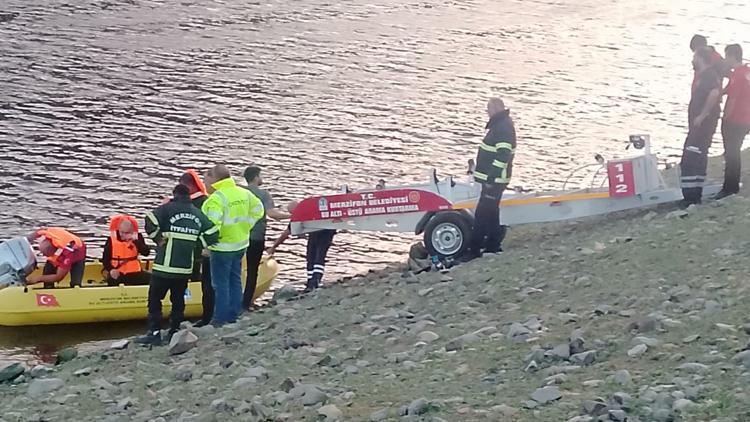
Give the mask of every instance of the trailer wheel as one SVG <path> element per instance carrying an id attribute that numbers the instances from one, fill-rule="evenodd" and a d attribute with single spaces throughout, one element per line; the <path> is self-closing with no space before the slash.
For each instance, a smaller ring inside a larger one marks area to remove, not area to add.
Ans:
<path id="1" fill-rule="evenodd" d="M 471 234 L 471 223 L 467 218 L 459 213 L 453 212 L 446 212 L 435 215 L 425 226 L 424 235 L 424 244 L 431 255 L 436 255 L 442 258 L 453 257 L 457 257 L 463 254 L 468 247 Z"/>

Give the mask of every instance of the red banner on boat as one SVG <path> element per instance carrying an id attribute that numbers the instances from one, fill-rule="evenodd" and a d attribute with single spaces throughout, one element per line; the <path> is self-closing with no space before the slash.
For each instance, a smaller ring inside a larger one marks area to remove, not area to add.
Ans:
<path id="1" fill-rule="evenodd" d="M 55 296 L 50 294 L 36 294 L 37 306 L 50 307 L 58 307 L 60 306 Z"/>
<path id="2" fill-rule="evenodd" d="M 632 161 L 628 160 L 621 161 L 610 161 L 607 166 L 609 182 L 609 193 L 610 197 L 629 197 L 635 195 L 635 185 L 633 167 Z"/>
<path id="3" fill-rule="evenodd" d="M 450 202 L 441 196 L 432 192 L 415 189 L 395 189 L 388 190 L 321 196 L 308 198 L 302 201 L 293 212 L 291 221 L 295 222 L 332 219 L 343 219 L 361 217 L 447 210 L 452 207 Z"/>

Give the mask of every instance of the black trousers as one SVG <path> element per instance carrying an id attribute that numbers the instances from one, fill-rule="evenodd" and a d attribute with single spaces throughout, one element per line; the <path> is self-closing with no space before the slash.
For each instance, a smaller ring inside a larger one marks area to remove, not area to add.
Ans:
<path id="1" fill-rule="evenodd" d="M 680 182 L 685 202 L 692 204 L 697 204 L 701 203 L 703 188 L 706 178 L 708 159 L 708 154 L 716 128 L 718 124 L 718 117 L 710 117 L 699 127 L 690 127 L 684 146 L 682 158 L 680 163 L 681 175 Z"/>
<path id="2" fill-rule="evenodd" d="M 325 272 L 326 257 L 337 230 L 328 229 L 311 232 L 308 236 L 306 257 L 307 265 L 307 289 L 313 289 L 318 288 L 321 282 Z"/>
<path id="3" fill-rule="evenodd" d="M 246 251 L 246 262 L 247 266 L 246 277 L 246 281 L 243 294 L 243 309 L 248 309 L 252 306 L 254 293 L 257 287 L 257 281 L 260 263 L 265 247 L 265 240 L 255 240 L 251 239 L 250 244 Z"/>
<path id="4" fill-rule="evenodd" d="M 497 252 L 501 250 L 501 244 L 505 234 L 505 227 L 500 225 L 499 216 L 500 201 L 506 185 L 498 184 L 483 184 L 481 195 L 476 208 L 472 235 L 470 240 L 469 253 L 476 256 L 481 254 L 482 248 L 489 252 Z"/>
<path id="5" fill-rule="evenodd" d="M 201 283 L 203 312 L 201 321 L 207 324 L 212 320 L 214 308 L 214 300 L 215 302 L 214 291 L 211 282 L 210 259 L 207 257 L 202 257 L 201 264 L 197 266 L 200 268 L 200 273 L 193 276 L 193 280 L 200 279 Z"/>
<path id="6" fill-rule="evenodd" d="M 744 125 L 726 121 L 722 121 L 721 131 L 723 139 L 725 165 L 724 182 L 722 190 L 728 193 L 738 193 L 740 188 L 741 162 L 741 149 L 744 139 L 750 132 L 750 125 Z"/>
<path id="7" fill-rule="evenodd" d="M 181 323 L 184 319 L 185 302 L 184 297 L 188 281 L 187 277 L 183 279 L 164 277 L 154 273 L 151 278 L 148 294 L 148 326 L 149 332 L 160 331 L 162 316 L 162 304 L 161 302 L 169 290 L 172 309 L 170 315 L 170 330 L 178 330 Z"/>
<path id="8" fill-rule="evenodd" d="M 82 286 L 82 282 L 85 270 L 85 259 L 72 265 L 69 272 L 71 283 L 71 287 Z M 52 275 L 57 273 L 57 267 L 50 262 L 46 262 L 42 273 L 44 275 Z M 44 288 L 54 288 L 54 283 L 44 283 Z"/>
<path id="9" fill-rule="evenodd" d="M 110 276 L 107 277 L 107 282 L 108 286 L 116 286 L 120 284 L 129 285 L 150 285 L 151 274 L 150 272 L 142 271 L 140 272 L 125 274 L 121 274 L 118 279 L 114 279 Z"/>

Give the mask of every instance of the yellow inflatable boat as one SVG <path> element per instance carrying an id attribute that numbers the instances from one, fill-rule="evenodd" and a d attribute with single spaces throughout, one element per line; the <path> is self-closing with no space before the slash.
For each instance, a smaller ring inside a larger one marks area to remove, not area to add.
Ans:
<path id="1" fill-rule="evenodd" d="M 62 280 L 57 288 L 47 289 L 40 284 L 23 287 L 10 287 L 0 290 L 0 326 L 20 326 L 86 323 L 145 319 L 147 315 L 147 304 L 148 286 L 107 286 L 101 277 L 102 265 L 98 262 L 87 262 L 82 287 L 71 288 L 69 278 Z M 258 282 L 254 297 L 257 298 L 269 289 L 279 270 L 277 262 L 272 258 L 264 258 L 259 271 Z M 185 295 L 185 317 L 190 318 L 202 316 L 202 291 L 200 282 L 190 282 Z M 163 303 L 163 314 L 168 315 L 170 311 L 168 294 Z M 151 262 L 144 262 L 145 270 L 150 268 Z"/>

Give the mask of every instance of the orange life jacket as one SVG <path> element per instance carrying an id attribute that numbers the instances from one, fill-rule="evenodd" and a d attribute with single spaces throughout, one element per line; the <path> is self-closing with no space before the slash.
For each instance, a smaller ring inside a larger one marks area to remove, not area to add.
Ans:
<path id="1" fill-rule="evenodd" d="M 137 221 L 133 217 L 126 215 L 115 215 L 111 220 L 109 225 L 110 231 L 111 248 L 112 255 L 111 264 L 113 268 L 118 270 L 122 275 L 139 272 L 141 271 L 141 264 L 138 258 L 138 250 L 133 240 L 122 241 L 118 237 L 118 230 L 119 226 L 122 221 L 129 221 L 132 225 L 135 233 L 138 233 L 138 226 Z"/>
<path id="2" fill-rule="evenodd" d="M 57 227 L 51 227 L 38 231 L 37 234 L 41 237 L 45 237 L 56 249 L 54 256 L 47 257 L 47 261 L 56 266 L 59 257 L 66 249 L 71 252 L 82 247 L 83 243 L 81 239 L 64 229 Z"/>
<path id="3" fill-rule="evenodd" d="M 185 173 L 191 176 L 193 180 L 195 185 L 199 190 L 191 194 L 190 196 L 191 200 L 201 196 L 207 196 L 207 190 L 205 186 L 198 173 L 193 169 L 188 169 Z"/>

